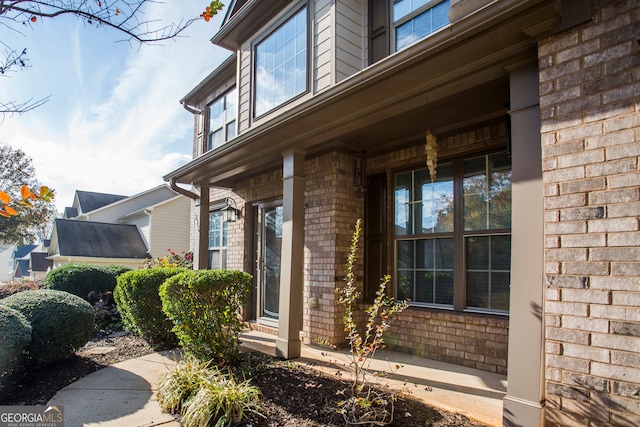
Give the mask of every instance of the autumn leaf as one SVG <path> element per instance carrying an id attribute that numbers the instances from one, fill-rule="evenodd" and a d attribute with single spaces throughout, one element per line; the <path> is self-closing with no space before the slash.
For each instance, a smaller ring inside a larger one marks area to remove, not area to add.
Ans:
<path id="1" fill-rule="evenodd" d="M 28 185 L 22 185 L 20 189 L 20 191 L 22 199 L 27 199 L 31 197 L 31 192 L 27 186 Z"/>
<path id="2" fill-rule="evenodd" d="M 18 213 L 15 209 L 9 206 L 5 206 L 5 212 L 10 215 L 17 215 Z"/>
<path id="3" fill-rule="evenodd" d="M 34 23 L 37 21 L 37 17 L 36 16 L 32 16 L 30 19 L 31 22 Z"/>
<path id="4" fill-rule="evenodd" d="M 6 204 L 10 203 L 11 199 L 11 198 L 6 192 L 0 191 L 0 201 L 5 204 Z"/>

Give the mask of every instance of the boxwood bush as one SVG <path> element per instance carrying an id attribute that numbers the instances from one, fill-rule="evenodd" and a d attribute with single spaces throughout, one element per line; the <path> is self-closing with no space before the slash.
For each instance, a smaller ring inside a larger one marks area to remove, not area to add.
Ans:
<path id="1" fill-rule="evenodd" d="M 93 331 L 94 317 L 94 312 L 90 304 L 81 298 L 66 292 L 47 289 L 25 291 L 10 296 L 2 300 L 1 304 L 21 313 L 31 325 L 31 339 L 26 348 L 29 362 L 37 364 L 61 360 L 70 357 L 89 340 Z"/>
<path id="2" fill-rule="evenodd" d="M 171 277 L 164 282 L 160 288 L 160 294 L 163 310 L 174 323 L 174 330 L 184 351 L 200 360 L 206 361 L 211 360 L 217 363 L 234 363 L 238 361 L 240 345 L 239 336 L 243 329 L 243 323 L 239 316 L 241 310 L 246 303 L 251 283 L 251 276 L 241 271 L 227 270 L 198 270 L 184 272 Z"/>
<path id="3" fill-rule="evenodd" d="M 23 353 L 31 339 L 31 325 L 21 313 L 0 303 L 0 376 L 4 373 L 12 371 L 21 365 Z"/>
<path id="4" fill-rule="evenodd" d="M 78 263 L 69 263 L 56 268 L 51 271 L 45 276 L 44 283 L 46 287 L 50 289 L 68 292 L 89 301 L 91 294 L 102 294 L 113 291 L 116 285 L 117 276 L 123 272 L 127 267 L 119 266 L 102 266 L 90 264 Z"/>
<path id="5" fill-rule="evenodd" d="M 184 271 L 180 268 L 152 268 L 130 271 L 118 277 L 113 296 L 121 316 L 125 328 L 143 337 L 153 346 L 157 348 L 168 348 L 176 346 L 178 342 L 176 335 L 172 332 L 173 324 L 162 310 L 162 304 L 159 294 L 159 288 L 166 279 Z"/>

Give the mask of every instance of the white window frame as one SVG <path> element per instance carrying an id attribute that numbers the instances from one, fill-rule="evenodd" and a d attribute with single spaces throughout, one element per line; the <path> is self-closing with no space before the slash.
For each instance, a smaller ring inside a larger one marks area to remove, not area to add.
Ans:
<path id="1" fill-rule="evenodd" d="M 207 104 L 206 113 L 206 125 L 207 131 L 204 143 L 203 152 L 211 151 L 229 141 L 237 136 L 238 98 L 237 89 L 233 87 L 215 99 L 211 102 Z M 213 129 L 211 125 L 211 114 L 213 106 L 219 102 L 223 103 L 221 118 L 221 124 Z M 220 144 L 213 146 L 210 144 L 211 138 L 219 130 L 222 134 L 222 139 Z M 228 132 L 231 125 L 234 132 Z M 233 111 L 233 115 L 229 115 L 229 111 Z"/>
<path id="2" fill-rule="evenodd" d="M 391 52 L 397 52 L 439 31 L 449 25 L 449 24 L 443 26 L 436 29 L 422 37 L 414 40 L 410 43 L 397 49 L 397 40 L 396 35 L 398 27 L 408 23 L 423 14 L 428 12 L 447 0 L 434 0 L 428 1 L 423 5 L 418 7 L 407 14 L 397 19 L 394 15 L 394 0 L 390 0 L 391 30 L 390 34 Z"/>
<path id="3" fill-rule="evenodd" d="M 311 64 L 310 57 L 310 37 L 312 24 L 310 24 L 311 8 L 306 1 L 296 5 L 285 15 L 278 20 L 272 27 L 253 42 L 251 47 L 252 57 L 252 86 L 251 107 L 253 119 L 258 119 L 269 114 L 274 111 L 308 93 L 310 89 L 310 68 Z M 262 110 L 258 110 L 258 77 L 257 48 L 265 42 L 299 14 L 301 11 L 304 15 L 305 28 L 304 75 L 304 88 L 290 96 L 280 99 L 272 105 Z"/>

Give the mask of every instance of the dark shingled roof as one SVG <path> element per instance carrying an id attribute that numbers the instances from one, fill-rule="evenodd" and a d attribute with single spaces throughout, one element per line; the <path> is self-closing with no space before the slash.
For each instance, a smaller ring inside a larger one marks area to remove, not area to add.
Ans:
<path id="1" fill-rule="evenodd" d="M 36 245 L 25 245 L 21 246 L 18 246 L 15 251 L 14 255 L 16 259 L 22 258 L 29 254 L 32 251 L 38 246 Z"/>
<path id="2" fill-rule="evenodd" d="M 69 207 L 65 207 L 64 213 L 64 217 L 67 218 L 73 218 L 77 216 L 78 216 L 78 212 L 77 208 Z"/>
<path id="3" fill-rule="evenodd" d="M 43 252 L 31 252 L 31 271 L 47 272 L 48 268 L 53 268 L 53 260 L 46 259 L 49 253 Z"/>
<path id="4" fill-rule="evenodd" d="M 76 194 L 78 198 L 79 204 L 81 208 L 83 213 L 89 212 L 110 204 L 114 203 L 123 199 L 128 198 L 128 196 L 117 195 L 91 192 L 76 190 Z"/>
<path id="5" fill-rule="evenodd" d="M 142 259 L 149 257 L 148 251 L 136 226 L 129 224 L 114 224 L 62 219 L 56 219 L 55 224 L 58 240 L 58 248 L 60 256 L 74 256 L 104 258 L 119 258 Z"/>

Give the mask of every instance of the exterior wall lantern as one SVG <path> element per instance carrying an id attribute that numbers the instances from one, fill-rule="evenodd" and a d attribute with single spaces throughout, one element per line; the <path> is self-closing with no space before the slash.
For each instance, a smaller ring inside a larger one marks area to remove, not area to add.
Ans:
<path id="1" fill-rule="evenodd" d="M 224 217 L 225 221 L 230 222 L 235 222 L 241 215 L 240 209 L 237 209 L 235 200 L 231 198 L 226 198 L 225 200 L 226 206 L 221 209 L 224 213 Z"/>
<path id="2" fill-rule="evenodd" d="M 363 150 L 359 151 L 354 151 L 353 154 L 354 165 L 353 172 L 353 186 L 356 192 L 366 192 L 366 156 L 367 152 Z"/>

